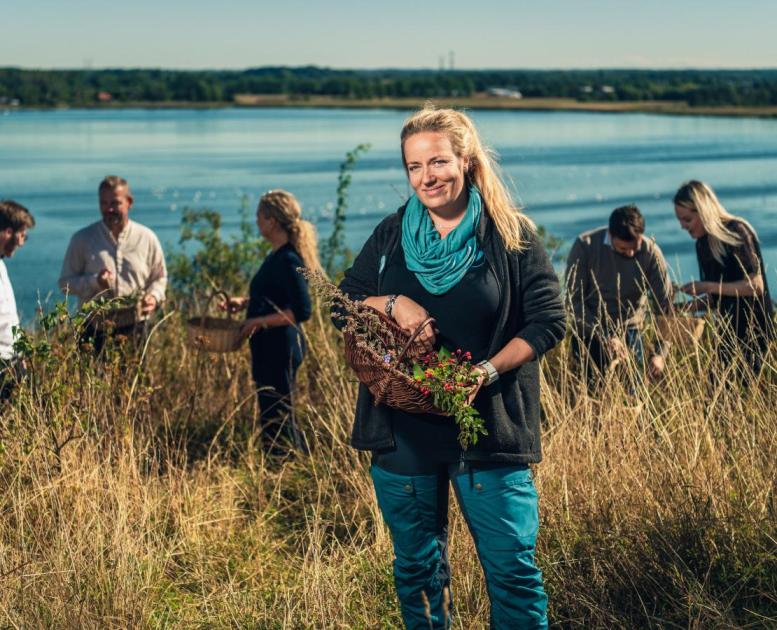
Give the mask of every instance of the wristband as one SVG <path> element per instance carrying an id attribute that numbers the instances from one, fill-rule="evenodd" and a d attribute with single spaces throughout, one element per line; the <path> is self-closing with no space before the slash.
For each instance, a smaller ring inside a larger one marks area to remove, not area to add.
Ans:
<path id="1" fill-rule="evenodd" d="M 385 306 L 385 312 L 387 316 L 392 317 L 392 313 L 394 305 L 396 301 L 399 296 L 396 294 L 390 294 Z"/>
<path id="2" fill-rule="evenodd" d="M 499 379 L 499 374 L 494 366 L 489 362 L 489 361 L 485 360 L 480 362 L 475 366 L 485 369 L 487 375 L 483 385 L 486 386 L 490 385 L 495 382 Z"/>

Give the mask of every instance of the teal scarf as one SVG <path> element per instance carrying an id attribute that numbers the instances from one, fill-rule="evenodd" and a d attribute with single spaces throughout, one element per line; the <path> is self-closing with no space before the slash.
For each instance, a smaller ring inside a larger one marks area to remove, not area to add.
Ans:
<path id="1" fill-rule="evenodd" d="M 469 200 L 465 214 L 458 226 L 442 239 L 434 226 L 428 212 L 415 194 L 408 200 L 402 222 L 402 244 L 408 270 L 414 272 L 419 281 L 426 290 L 435 295 L 440 295 L 448 291 L 458 283 L 474 263 L 480 261 L 483 255 L 478 247 L 476 237 L 482 211 L 482 199 L 476 186 L 469 186 Z"/>

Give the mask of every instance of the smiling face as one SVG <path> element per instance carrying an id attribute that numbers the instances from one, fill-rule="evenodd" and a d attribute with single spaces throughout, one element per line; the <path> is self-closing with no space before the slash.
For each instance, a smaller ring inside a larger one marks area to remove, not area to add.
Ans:
<path id="1" fill-rule="evenodd" d="M 100 191 L 99 196 L 100 211 L 105 225 L 115 234 L 121 231 L 128 223 L 128 215 L 133 203 L 133 197 L 127 187 L 118 187 L 116 188 L 105 188 Z"/>
<path id="2" fill-rule="evenodd" d="M 698 239 L 705 235 L 706 231 L 699 216 L 698 212 L 683 205 L 675 204 L 675 213 L 682 229 L 686 230 L 693 239 Z"/>
<path id="3" fill-rule="evenodd" d="M 466 208 L 467 198 L 465 189 L 466 181 L 465 175 L 469 165 L 469 160 L 455 155 L 450 141 L 446 135 L 438 132 L 420 132 L 409 137 L 404 141 L 403 152 L 409 182 L 422 204 L 435 214 L 445 217 L 456 216 Z"/>

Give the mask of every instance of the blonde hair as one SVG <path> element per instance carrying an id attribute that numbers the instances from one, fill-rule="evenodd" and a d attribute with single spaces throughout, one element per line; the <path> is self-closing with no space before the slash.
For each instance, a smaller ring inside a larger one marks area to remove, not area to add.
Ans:
<path id="1" fill-rule="evenodd" d="M 725 244 L 734 247 L 742 244 L 741 237 L 725 226 L 725 222 L 736 220 L 744 223 L 756 239 L 755 232 L 751 225 L 746 221 L 729 213 L 723 206 L 710 186 L 703 182 L 696 180 L 690 180 L 682 185 L 678 190 L 673 199 L 675 205 L 697 213 L 704 229 L 708 235 L 708 240 L 711 252 L 716 261 L 721 263 L 725 252 Z"/>
<path id="2" fill-rule="evenodd" d="M 257 211 L 268 217 L 276 219 L 279 225 L 288 235 L 290 243 L 301 257 L 306 268 L 312 271 L 323 272 L 318 255 L 317 237 L 315 227 L 308 221 L 301 219 L 301 206 L 293 194 L 283 190 L 271 190 L 264 194 L 260 199 Z"/>
<path id="3" fill-rule="evenodd" d="M 404 152 L 404 146 L 407 139 L 415 134 L 425 132 L 435 132 L 444 134 L 450 142 L 455 156 L 469 159 L 468 179 L 479 189 L 486 211 L 493 221 L 508 251 L 521 252 L 525 246 L 524 234 L 534 229 L 534 223 L 515 206 L 502 180 L 500 170 L 494 158 L 494 152 L 482 142 L 472 120 L 464 113 L 451 109 L 437 109 L 433 104 L 428 104 L 405 121 L 401 133 L 402 159 L 407 170 Z"/>

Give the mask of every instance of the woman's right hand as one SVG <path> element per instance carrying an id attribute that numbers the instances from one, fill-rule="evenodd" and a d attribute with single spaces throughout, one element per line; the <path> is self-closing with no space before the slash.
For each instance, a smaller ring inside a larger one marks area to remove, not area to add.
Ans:
<path id="1" fill-rule="evenodd" d="M 396 300 L 392 309 L 392 317 L 398 323 L 401 328 L 410 333 L 414 332 L 430 315 L 421 305 L 409 298 L 403 295 L 399 295 Z M 416 338 L 416 342 L 421 344 L 426 352 L 431 351 L 434 345 L 436 337 L 432 323 L 428 323 Z"/>
<path id="2" fill-rule="evenodd" d="M 221 300 L 218 304 L 219 309 L 232 313 L 236 313 L 243 310 L 247 307 L 248 301 L 248 297 L 231 297 L 226 300 Z"/>

